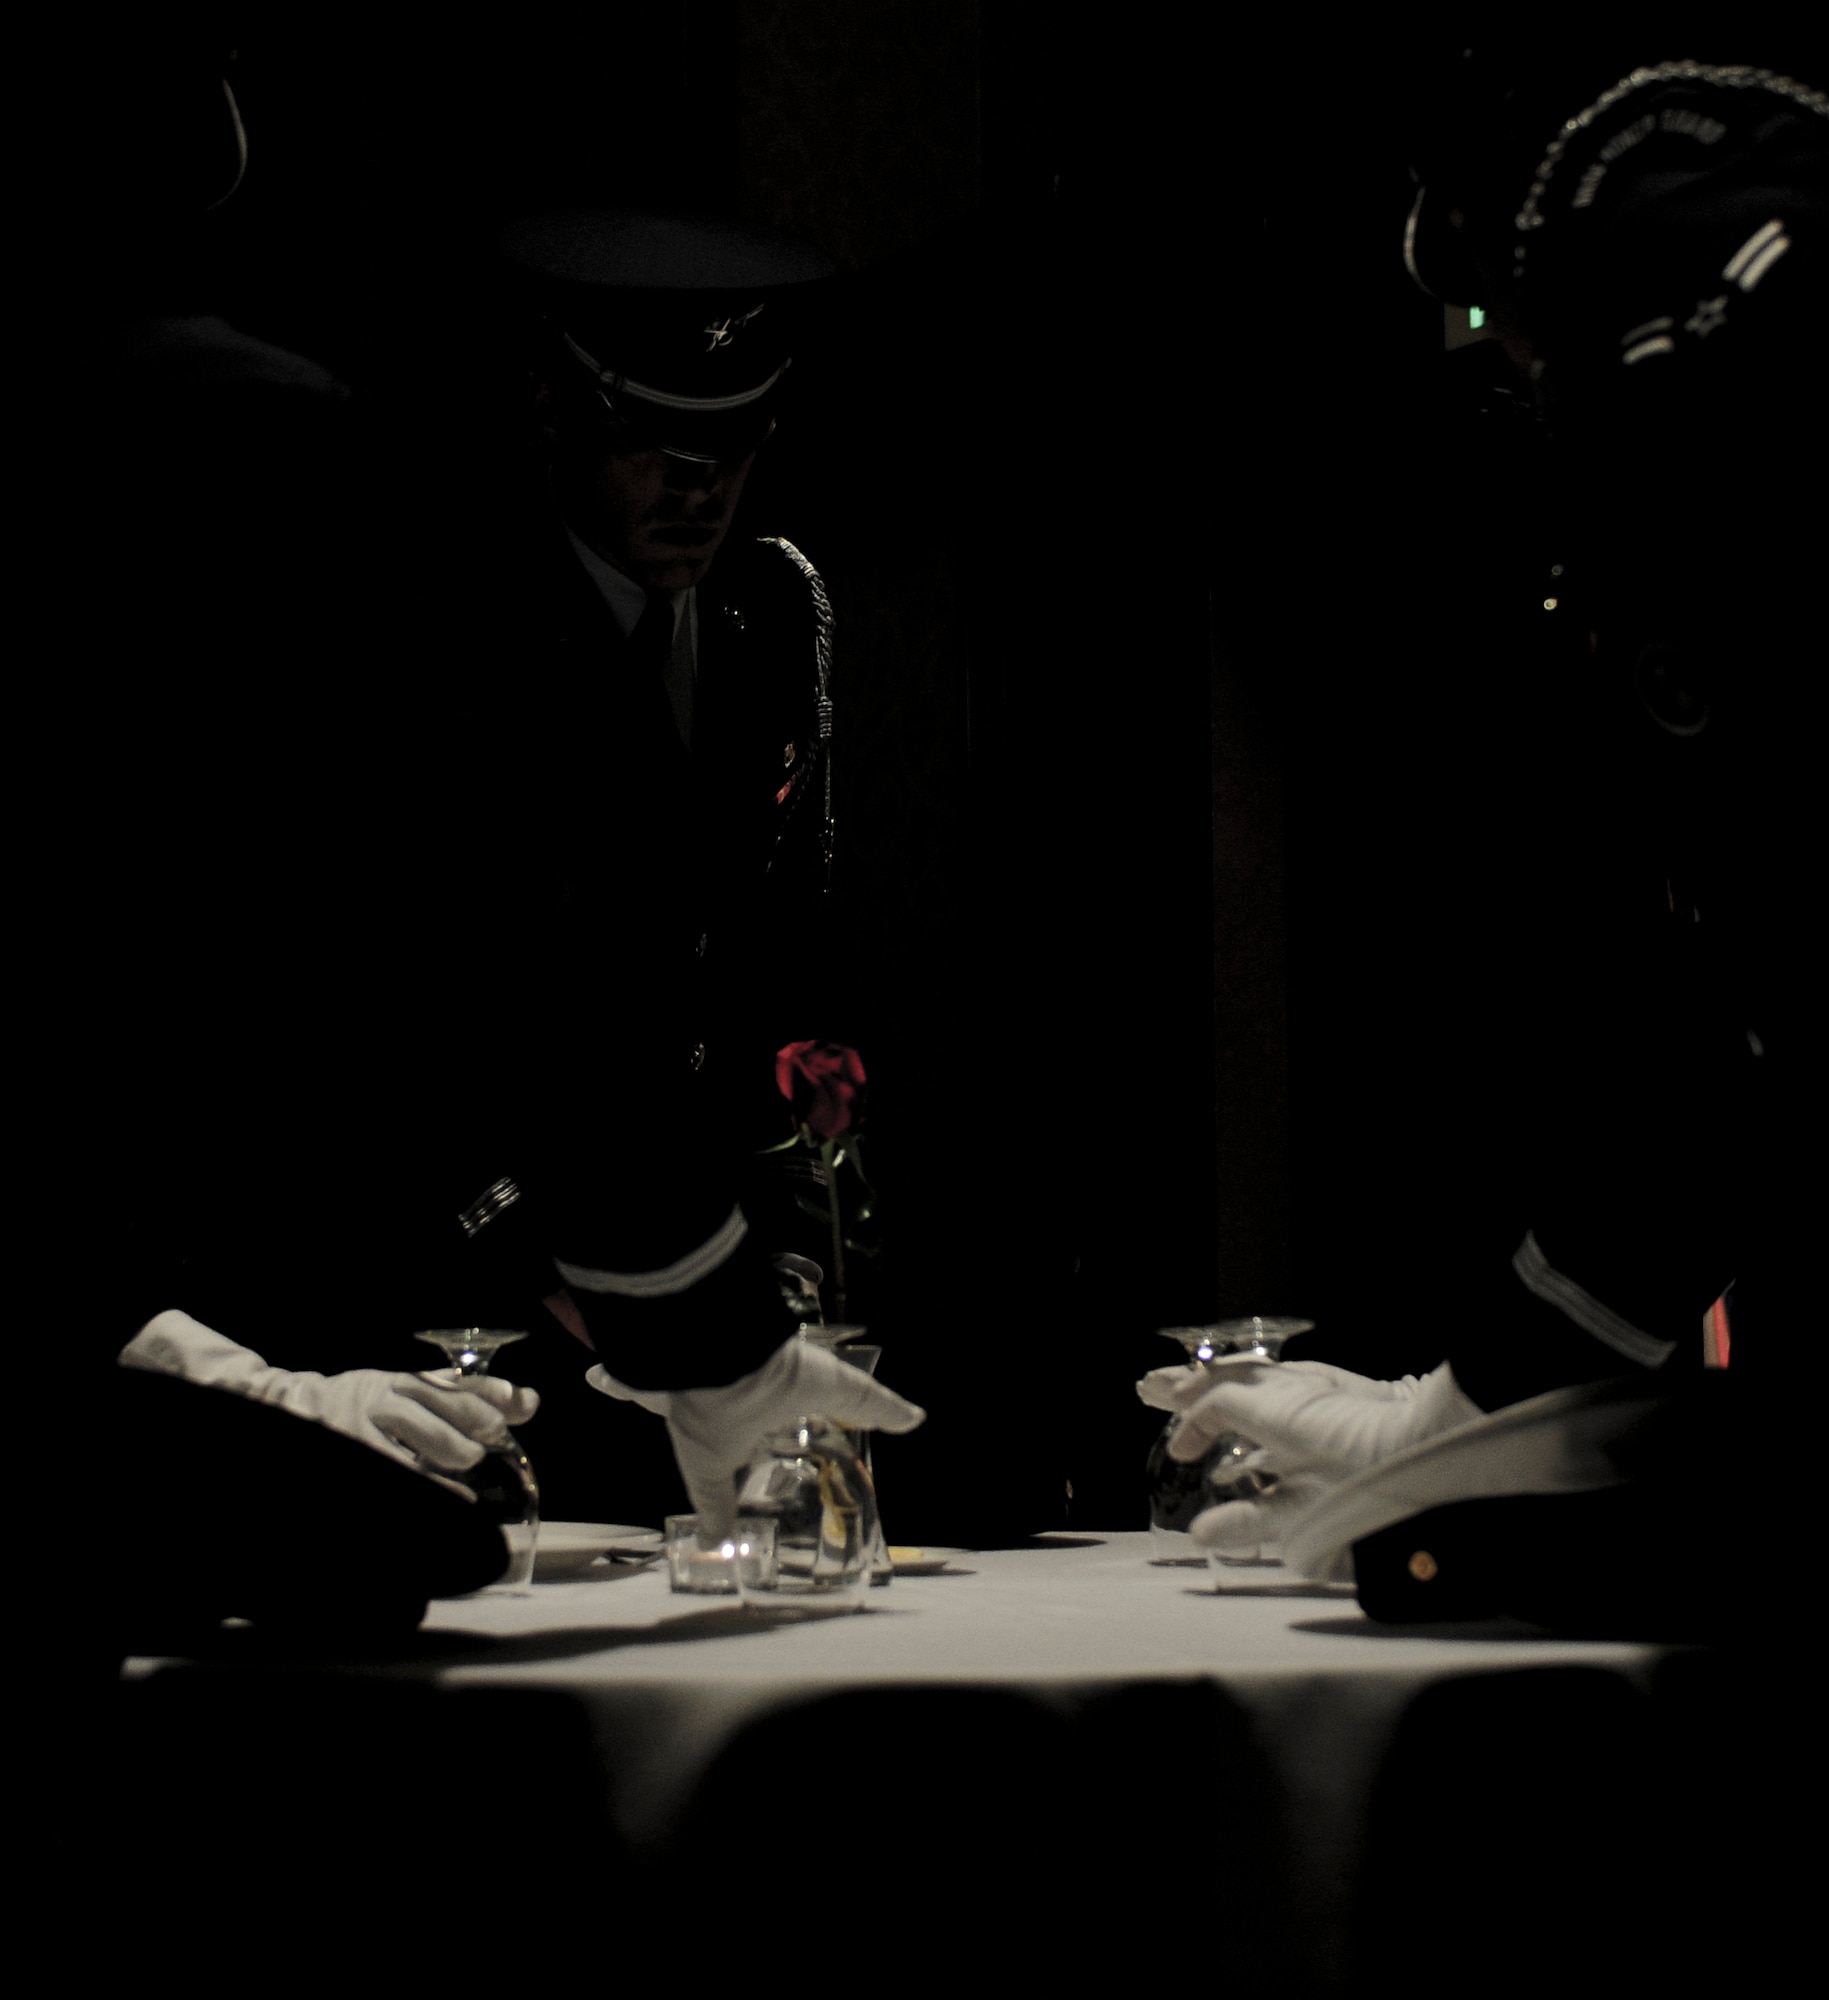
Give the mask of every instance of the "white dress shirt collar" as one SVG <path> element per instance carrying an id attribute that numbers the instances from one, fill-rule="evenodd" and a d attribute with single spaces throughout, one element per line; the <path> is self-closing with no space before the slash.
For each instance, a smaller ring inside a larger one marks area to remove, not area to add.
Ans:
<path id="1" fill-rule="evenodd" d="M 599 591 L 625 637 L 631 635 L 646 606 L 648 593 L 645 588 L 613 565 L 585 543 L 568 522 L 561 517 L 568 538 L 581 564 Z M 694 593 L 689 589 L 669 593 L 673 602 L 676 639 L 681 619 L 689 610 Z"/>

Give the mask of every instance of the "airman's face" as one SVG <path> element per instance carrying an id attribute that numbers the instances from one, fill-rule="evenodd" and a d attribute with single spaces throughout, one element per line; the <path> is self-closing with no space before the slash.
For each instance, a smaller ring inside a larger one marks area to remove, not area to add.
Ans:
<path id="1" fill-rule="evenodd" d="M 581 424 L 572 432 L 555 432 L 554 487 L 568 521 L 579 536 L 601 556 L 648 589 L 675 591 L 701 581 L 720 548 L 755 454 L 734 461 L 712 462 L 676 458 L 656 448 L 635 448 L 607 411 L 603 423 Z"/>

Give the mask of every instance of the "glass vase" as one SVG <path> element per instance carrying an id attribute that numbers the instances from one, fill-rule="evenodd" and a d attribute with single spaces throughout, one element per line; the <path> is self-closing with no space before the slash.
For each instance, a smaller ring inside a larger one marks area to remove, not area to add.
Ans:
<path id="1" fill-rule="evenodd" d="M 883 1588 L 892 1582 L 894 1571 L 880 1517 L 880 1498 L 877 1494 L 871 1446 L 872 1434 L 868 1429 L 847 1432 L 869 1478 L 872 1495 L 877 1498 L 877 1521 L 871 1558 L 871 1585 Z M 833 1348 L 840 1358 L 874 1377 L 883 1351 L 880 1345 L 848 1337 Z M 863 1328 L 845 1329 L 848 1334 L 861 1333 Z"/>
<path id="2" fill-rule="evenodd" d="M 871 1582 L 875 1554 L 882 1543 L 872 1475 L 849 1430 L 815 1415 L 789 1429 L 770 1433 L 748 1468 L 737 1502 L 742 1515 L 772 1518 L 775 1523 L 775 1572 L 772 1584 L 752 1586 L 738 1579 L 746 1600 L 836 1610 L 859 1609 Z"/>
<path id="3" fill-rule="evenodd" d="M 799 1336 L 828 1348 L 840 1358 L 873 1378 L 882 1355 L 882 1347 L 863 1338 L 868 1329 L 859 1323 L 802 1324 Z M 878 1522 L 871 1562 L 871 1582 L 874 1587 L 885 1587 L 893 1580 L 894 1569 L 880 1521 L 880 1496 Z M 876 1493 L 870 1431 L 861 1429 L 846 1431 L 870 1478 L 872 1493 Z"/>

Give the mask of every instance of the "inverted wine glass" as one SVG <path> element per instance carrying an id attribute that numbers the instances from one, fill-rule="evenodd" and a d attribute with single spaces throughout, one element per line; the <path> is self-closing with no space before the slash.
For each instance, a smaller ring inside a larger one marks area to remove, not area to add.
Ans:
<path id="1" fill-rule="evenodd" d="M 1242 1464 L 1255 1445 L 1238 1433 L 1223 1433 L 1198 1461 L 1175 1460 L 1169 1448 L 1184 1419 L 1179 1413 L 1172 1415 L 1151 1447 L 1147 1463 L 1153 1561 L 1205 1567 L 1209 1560 L 1187 1532 L 1197 1514 L 1229 1500 L 1256 1496 L 1262 1485 Z M 1279 1360 L 1285 1342 L 1313 1328 L 1313 1322 L 1300 1318 L 1254 1315 L 1201 1325 L 1169 1327 L 1158 1330 L 1184 1348 L 1190 1367 L 1213 1372 L 1220 1359 L 1247 1354 L 1269 1362 Z M 1281 1559 L 1269 1544 L 1214 1553 L 1213 1565 L 1229 1567 L 1277 1563 Z"/>
<path id="2" fill-rule="evenodd" d="M 510 1553 L 510 1566 L 495 1588 L 524 1594 L 531 1589 L 539 1527 L 539 1491 L 533 1470 L 517 1438 L 508 1430 L 501 1442 L 486 1449 L 482 1459 L 466 1472 L 448 1474 L 476 1492 L 477 1502 L 501 1528 Z M 490 1359 L 502 1348 L 529 1337 L 524 1331 L 474 1328 L 423 1330 L 413 1337 L 440 1349 L 460 1378 L 488 1376 Z"/>

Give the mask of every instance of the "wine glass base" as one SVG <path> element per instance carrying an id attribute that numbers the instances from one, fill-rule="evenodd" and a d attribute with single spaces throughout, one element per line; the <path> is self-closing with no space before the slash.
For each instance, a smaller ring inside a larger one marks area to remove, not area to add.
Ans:
<path id="1" fill-rule="evenodd" d="M 868 1582 L 858 1588 L 810 1590 L 789 1588 L 746 1588 L 741 1590 L 741 1601 L 746 1607 L 767 1612 L 780 1619 L 811 1619 L 863 1613 L 870 1608 L 865 1601 Z"/>
<path id="2" fill-rule="evenodd" d="M 502 1576 L 485 1588 L 489 1593 L 522 1596 L 532 1596 L 538 1537 L 538 1522 L 502 1524 L 501 1531 L 509 1552 L 509 1564 Z"/>
<path id="3" fill-rule="evenodd" d="M 1265 1580 L 1264 1572 L 1281 1572 L 1284 1567 L 1278 1546 L 1272 1542 L 1255 1546 L 1209 1551 L 1208 1562 L 1217 1590 L 1223 1592 L 1229 1588 L 1242 1588 Z"/>
<path id="4" fill-rule="evenodd" d="M 1186 1531 L 1168 1528 L 1152 1521 L 1150 1528 L 1151 1562 L 1155 1566 L 1206 1567 L 1207 1554 Z"/>

